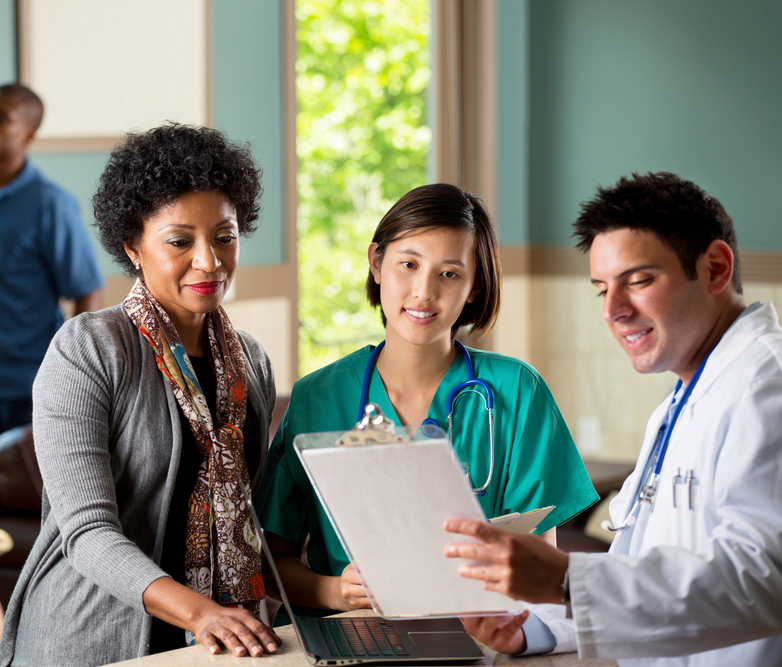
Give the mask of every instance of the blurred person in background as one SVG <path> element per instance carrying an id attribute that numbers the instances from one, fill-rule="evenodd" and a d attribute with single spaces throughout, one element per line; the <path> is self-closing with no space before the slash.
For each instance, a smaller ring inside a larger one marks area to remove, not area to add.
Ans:
<path id="1" fill-rule="evenodd" d="M 100 306 L 100 291 L 104 284 L 97 260 L 74 197 L 45 177 L 27 158 L 27 149 L 42 121 L 44 104 L 32 90 L 18 84 L 0 86 L 0 311 L 3 321 L 0 331 L 0 433 L 31 422 L 33 381 L 50 342 L 65 320 L 58 303 L 61 298 L 75 301 L 74 314 L 97 310 Z"/>

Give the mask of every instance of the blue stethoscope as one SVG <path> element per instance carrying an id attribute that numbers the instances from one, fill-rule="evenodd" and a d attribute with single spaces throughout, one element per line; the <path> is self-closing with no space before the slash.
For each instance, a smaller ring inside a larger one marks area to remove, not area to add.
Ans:
<path id="1" fill-rule="evenodd" d="M 463 390 L 478 394 L 483 400 L 488 413 L 490 454 L 490 463 L 488 475 L 485 483 L 479 488 L 473 487 L 473 492 L 477 495 L 482 496 L 491 482 L 494 464 L 494 419 L 493 414 L 494 402 L 493 393 L 488 383 L 481 379 L 475 377 L 472 362 L 468 351 L 464 345 L 458 341 L 453 342 L 462 355 L 466 366 L 468 379 L 452 388 L 448 395 L 446 404 L 447 410 L 448 438 L 452 443 L 453 417 L 454 407 L 457 399 L 464 395 Z M 361 421 L 364 416 L 364 411 L 369 399 L 369 386 L 371 382 L 371 377 L 381 351 L 385 344 L 385 340 L 377 345 L 371 354 L 366 366 L 363 381 L 357 422 Z M 432 418 L 426 418 L 421 425 L 424 432 L 426 426 L 435 426 L 439 428 L 437 421 Z M 479 392 L 475 387 L 481 387 L 484 393 Z"/>
<path id="2" fill-rule="evenodd" d="M 700 364 L 683 394 L 670 419 L 670 424 L 666 421 L 660 429 L 659 443 L 655 452 L 656 462 L 647 482 L 643 484 L 636 500 L 622 524 L 615 528 L 610 526 L 609 521 L 604 521 L 601 525 L 604 529 L 613 532 L 622 531 L 634 525 L 636 521 L 635 512 L 642 502 L 652 503 L 656 493 L 660 474 L 672 432 L 680 414 L 702 373 L 710 355 L 711 350 Z M 678 379 L 673 394 L 674 399 L 682 385 L 682 379 Z"/>

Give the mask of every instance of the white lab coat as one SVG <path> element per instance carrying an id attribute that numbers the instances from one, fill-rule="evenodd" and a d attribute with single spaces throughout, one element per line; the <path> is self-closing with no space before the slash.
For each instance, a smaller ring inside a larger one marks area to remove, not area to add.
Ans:
<path id="1" fill-rule="evenodd" d="M 619 665 L 714 667 L 782 665 L 782 380 L 782 332 L 772 303 L 750 306 L 727 331 L 711 355 L 671 435 L 653 507 L 642 532 L 642 521 L 617 535 L 609 554 L 571 554 L 568 566 L 576 643 L 581 658 L 625 658 Z M 622 523 L 634 504 L 645 464 L 670 404 L 670 395 L 651 416 L 637 466 L 609 507 L 614 526 Z M 676 508 L 673 504 L 673 479 L 678 470 L 684 480 L 691 469 L 694 473 L 691 510 L 686 483 L 678 483 Z M 563 648 L 573 641 L 558 622 L 548 624 Z M 538 614 L 546 622 L 545 610 Z"/>

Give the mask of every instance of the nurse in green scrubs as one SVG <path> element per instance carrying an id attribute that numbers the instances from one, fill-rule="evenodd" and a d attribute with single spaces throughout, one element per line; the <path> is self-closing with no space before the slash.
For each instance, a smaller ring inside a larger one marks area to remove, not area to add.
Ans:
<path id="1" fill-rule="evenodd" d="M 499 250 L 495 232 L 484 203 L 456 186 L 439 184 L 420 187 L 404 195 L 381 220 L 368 251 L 369 267 L 367 294 L 371 305 L 379 306 L 386 331 L 386 345 L 380 354 L 371 379 L 369 398 L 396 424 L 413 425 L 429 417 L 446 427 L 446 399 L 451 388 L 467 379 L 466 363 L 453 342 L 459 328 L 468 324 L 480 335 L 491 329 L 499 312 L 501 285 Z M 348 430 L 356 424 L 365 369 L 374 346 L 368 346 L 295 382 L 288 408 L 271 447 L 268 464 L 273 473 L 263 505 L 262 520 L 288 596 L 302 615 L 319 616 L 371 606 L 312 488 L 291 443 L 299 433 Z M 556 505 L 535 531 L 555 544 L 555 527 L 582 511 L 598 499 L 565 423 L 546 384 L 534 368 L 520 360 L 495 353 L 469 349 L 476 377 L 486 381 L 493 390 L 495 405 L 495 463 L 490 485 L 477 499 L 488 517 Z M 453 445 L 477 489 L 486 482 L 490 466 L 488 420 L 483 401 L 472 393 L 459 400 L 454 410 Z M 289 622 L 283 608 L 275 624 Z M 300 559 L 308 536 L 306 565 Z"/>

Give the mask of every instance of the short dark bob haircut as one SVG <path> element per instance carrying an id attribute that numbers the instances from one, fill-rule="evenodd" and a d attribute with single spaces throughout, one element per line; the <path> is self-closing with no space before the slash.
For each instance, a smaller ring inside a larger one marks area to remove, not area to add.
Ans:
<path id="1" fill-rule="evenodd" d="M 262 194 L 261 171 L 254 163 L 249 147 L 230 143 L 222 133 L 214 129 L 169 123 L 145 132 L 128 135 L 125 141 L 112 152 L 107 165 L 99 180 L 98 189 L 92 200 L 95 218 L 101 243 L 110 255 L 132 276 L 138 275 L 124 249 L 124 244 L 135 245 L 144 233 L 144 220 L 164 206 L 171 205 L 185 192 L 221 191 L 235 208 L 240 235 L 248 235 L 254 231 L 260 208 L 258 202 Z"/>
<path id="2" fill-rule="evenodd" d="M 452 338 L 461 326 L 471 325 L 477 334 L 482 335 L 491 329 L 499 313 L 501 297 L 501 268 L 497 236 L 487 209 L 483 201 L 458 187 L 450 184 L 432 184 L 419 187 L 407 193 L 396 202 L 380 221 L 372 240 L 377 245 L 377 253 L 382 257 L 391 242 L 436 228 L 444 228 L 461 230 L 472 234 L 474 239 L 476 266 L 474 289 L 479 291 L 472 303 L 466 303 L 452 330 Z M 387 321 L 380 300 L 380 286 L 376 283 L 370 269 L 366 283 L 366 294 L 372 307 L 380 306 L 384 327 Z"/>
<path id="3" fill-rule="evenodd" d="M 687 279 L 697 279 L 696 263 L 713 240 L 723 240 L 731 249 L 734 256 L 733 284 L 738 293 L 742 294 L 742 287 L 736 237 L 732 221 L 720 203 L 695 184 L 671 173 L 658 172 L 641 175 L 637 173 L 619 179 L 612 188 L 599 187 L 597 197 L 582 205 L 580 215 L 574 224 L 574 237 L 578 239 L 577 248 L 583 252 L 588 252 L 595 237 L 600 234 L 623 228 L 652 232 L 677 255 Z"/>

